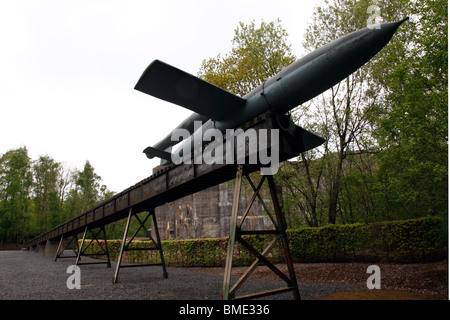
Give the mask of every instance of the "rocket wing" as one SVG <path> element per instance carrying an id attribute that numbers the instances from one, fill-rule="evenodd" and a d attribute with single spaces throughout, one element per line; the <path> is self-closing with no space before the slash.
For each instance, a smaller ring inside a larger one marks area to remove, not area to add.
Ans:
<path id="1" fill-rule="evenodd" d="M 137 83 L 135 89 L 158 98 L 178 105 L 215 120 L 222 121 L 232 119 L 235 113 L 245 105 L 246 100 L 194 76 L 167 64 L 158 60 L 154 60 L 146 69 Z"/>

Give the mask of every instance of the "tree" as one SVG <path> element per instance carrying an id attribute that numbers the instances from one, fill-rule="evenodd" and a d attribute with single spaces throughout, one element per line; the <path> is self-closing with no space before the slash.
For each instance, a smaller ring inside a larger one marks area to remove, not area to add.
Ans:
<path id="1" fill-rule="evenodd" d="M 0 242 L 9 242 L 14 241 L 19 242 L 24 240 L 26 236 L 28 225 L 28 220 L 30 213 L 30 191 L 32 183 L 31 161 L 28 155 L 28 151 L 25 146 L 17 149 L 11 150 L 5 153 L 0 159 Z"/>
<path id="2" fill-rule="evenodd" d="M 415 217 L 427 214 L 448 214 L 448 2 L 441 0 L 423 0 L 419 1 L 401 1 L 403 5 L 397 12 L 381 11 L 390 20 L 399 15 L 411 15 L 411 21 L 405 27 L 405 32 L 393 40 L 393 44 L 386 52 L 377 65 L 372 68 L 373 79 L 383 87 L 386 93 L 384 101 L 374 115 L 373 123 L 377 128 L 377 137 L 381 150 L 379 161 L 378 181 L 378 193 L 380 197 L 380 208 L 386 212 L 389 218 L 397 214 L 403 217 Z"/>
<path id="3" fill-rule="evenodd" d="M 36 160 L 29 159 L 27 147 L 20 148 L 11 150 L 0 156 L 0 243 L 21 242 L 58 225 L 62 222 L 91 208 L 98 203 L 112 196 L 112 192 L 105 186 L 101 184 L 101 178 L 96 173 L 91 164 L 87 160 L 82 172 L 54 160 L 48 155 L 42 155 Z"/>
<path id="4" fill-rule="evenodd" d="M 50 156 L 45 155 L 38 158 L 33 164 L 34 181 L 33 186 L 36 215 L 36 226 L 40 232 L 54 226 L 59 221 L 59 217 L 61 213 L 61 203 L 58 194 L 58 184 L 59 172 L 61 168 L 61 165 L 53 160 Z"/>
<path id="5" fill-rule="evenodd" d="M 211 58 L 203 61 L 199 73 L 199 77 L 209 82 L 235 94 L 242 96 L 249 92 L 261 84 L 267 79 L 273 76 L 296 60 L 295 56 L 292 54 L 290 46 L 286 44 L 287 34 L 286 30 L 281 27 L 280 20 L 267 23 L 261 20 L 260 26 L 257 28 L 254 21 L 247 25 L 241 21 L 235 31 L 235 35 L 232 41 L 233 47 L 230 53 L 223 57 L 219 54 L 216 58 Z"/>
<path id="6" fill-rule="evenodd" d="M 306 225 L 310 227 L 317 227 L 323 225 L 326 221 L 326 217 L 324 217 L 324 206 L 325 206 L 323 190 L 321 186 L 322 178 L 324 171 L 322 166 L 324 162 L 319 159 L 312 161 L 303 153 L 297 161 L 286 161 L 276 177 L 278 184 L 283 187 L 283 208 L 285 212 L 287 222 L 290 228 L 294 228 Z"/>
<path id="7" fill-rule="evenodd" d="M 80 197 L 81 205 L 81 211 L 85 211 L 95 205 L 99 200 L 99 193 L 100 183 L 101 177 L 96 174 L 92 165 L 87 160 L 84 166 L 83 171 L 77 171 L 75 175 L 75 182 L 77 187 L 77 191 Z"/>
<path id="8" fill-rule="evenodd" d="M 57 182 L 58 197 L 60 202 L 60 206 L 62 207 L 66 200 L 71 190 L 74 189 L 75 182 L 74 179 L 76 169 L 71 168 L 64 164 L 60 163 L 59 166 Z"/>
<path id="9" fill-rule="evenodd" d="M 76 170 L 73 176 L 75 183 L 75 188 L 70 193 L 68 201 L 69 201 L 73 214 L 78 214 L 91 208 L 100 202 L 112 195 L 112 192 L 108 190 L 106 186 L 101 184 L 101 177 L 95 173 L 94 167 L 87 160 L 82 171 Z"/>
<path id="10" fill-rule="evenodd" d="M 368 72 L 371 62 L 316 98 L 296 110 L 297 117 L 302 126 L 309 128 L 314 124 L 312 129 L 327 140 L 319 150 L 323 153 L 319 156 L 317 151 L 307 153 L 301 156 L 301 161 L 305 168 L 307 176 L 311 199 L 316 199 L 317 189 L 311 189 L 311 185 L 327 189 L 327 199 L 328 223 L 337 223 L 338 215 L 343 213 L 342 208 L 339 204 L 342 191 L 342 181 L 345 176 L 344 161 L 349 153 L 354 154 L 368 151 L 376 148 L 370 123 L 370 115 L 381 99 L 379 92 L 370 81 L 370 77 Z M 367 13 L 368 1 L 358 1 L 338 0 L 331 3 L 325 1 L 322 7 L 316 7 L 313 19 L 307 30 L 304 42 L 304 46 L 309 52 L 333 40 L 367 25 Z M 310 175 L 312 162 L 321 162 L 316 176 Z M 311 209 L 317 207 L 310 205 Z"/>
<path id="11" fill-rule="evenodd" d="M 337 0 L 331 3 L 326 1 L 317 8 L 305 39 L 305 46 L 311 50 L 349 32 L 366 26 L 374 12 L 373 5 L 377 6 L 382 22 L 397 21 L 409 15 L 411 21 L 402 25 L 388 45 L 366 65 L 329 91 L 299 109 L 299 120 L 307 129 L 312 121 L 317 132 L 328 140 L 320 149 L 323 153 L 319 156 L 316 149 L 313 154 L 301 158 L 307 176 L 309 171 L 316 174 L 307 177 L 317 183 L 311 184 L 328 190 L 328 222 L 333 223 L 338 219 L 343 222 L 352 220 L 356 213 L 362 221 L 409 218 L 438 213 L 448 214 L 448 77 L 447 2 L 426 0 L 418 1 L 399 0 L 394 2 L 385 0 L 371 1 Z M 361 202 L 365 203 L 364 207 L 354 210 Z M 311 170 L 311 166 L 317 166 L 323 170 Z M 310 188 L 313 196 L 318 191 Z M 353 155 L 360 155 L 357 162 Z"/>

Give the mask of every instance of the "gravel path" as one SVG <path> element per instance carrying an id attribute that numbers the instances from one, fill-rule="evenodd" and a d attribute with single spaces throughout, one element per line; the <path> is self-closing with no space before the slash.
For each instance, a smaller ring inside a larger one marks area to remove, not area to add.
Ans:
<path id="1" fill-rule="evenodd" d="M 52 258 L 43 257 L 43 253 L 38 253 L 26 251 L 0 251 L 0 300 L 102 300 L 221 300 L 223 277 L 220 275 L 206 274 L 202 272 L 177 268 L 168 268 L 169 278 L 163 278 L 161 267 L 124 268 L 120 270 L 118 283 L 112 285 L 112 278 L 116 264 L 112 261 L 112 267 L 107 269 L 105 265 L 81 265 L 81 289 L 68 289 L 66 282 L 73 275 L 66 272 L 67 268 L 74 263 L 76 259 L 59 259 L 55 263 Z M 303 300 L 312 300 L 328 294 L 355 289 L 355 285 L 336 283 L 305 283 L 299 282 L 300 294 Z M 239 295 L 280 287 L 280 282 L 276 281 L 256 279 L 249 279 L 239 291 Z M 264 299 L 285 300 L 292 300 L 292 292 L 266 297 Z M 86 262 L 93 260 L 82 256 L 82 261 Z"/>

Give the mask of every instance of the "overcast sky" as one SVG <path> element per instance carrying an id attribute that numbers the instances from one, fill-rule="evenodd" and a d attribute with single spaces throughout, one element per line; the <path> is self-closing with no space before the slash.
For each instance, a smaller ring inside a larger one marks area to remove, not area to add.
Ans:
<path id="1" fill-rule="evenodd" d="M 300 57 L 304 54 L 302 46 L 303 36 L 318 0 L 301 1 L 295 0 L 220 1 L 192 0 L 181 1 L 93 0 L 0 0 L 0 155 L 11 149 L 26 146 L 32 159 L 37 159 L 39 155 L 47 154 L 57 161 L 82 170 L 88 159 L 111 191 L 120 192 L 152 174 L 152 169 L 160 161 L 147 159 L 142 152 L 144 148 L 159 141 L 192 112 L 184 108 L 164 102 L 133 89 L 145 68 L 156 58 L 195 75 L 199 70 L 202 60 L 230 52 L 235 29 L 240 21 L 247 23 L 281 19 L 281 25 L 287 30 L 294 54 Z"/>

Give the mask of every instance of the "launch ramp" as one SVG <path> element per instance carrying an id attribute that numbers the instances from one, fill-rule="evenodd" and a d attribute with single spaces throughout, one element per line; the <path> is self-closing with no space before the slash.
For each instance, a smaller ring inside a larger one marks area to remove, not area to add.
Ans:
<path id="1" fill-rule="evenodd" d="M 133 214 L 146 211 L 152 213 L 154 219 L 154 208 L 216 185 L 236 178 L 236 172 L 244 176 L 261 169 L 262 163 L 248 164 L 248 160 L 251 155 L 247 148 L 245 165 L 229 164 L 216 164 L 194 163 L 188 164 L 171 165 L 158 172 L 85 212 L 34 238 L 27 243 L 27 248 L 39 251 L 42 247 L 48 252 L 53 246 L 56 253 L 56 259 L 60 255 L 61 239 L 76 238 L 77 234 L 98 228 L 104 231 L 104 225 L 129 217 Z M 309 142 L 302 141 L 301 130 L 292 136 L 292 126 L 287 119 L 271 113 L 267 113 L 242 126 L 243 131 L 252 128 L 259 133 L 257 129 L 278 130 L 279 134 L 279 162 L 284 161 L 298 155 Z M 278 238 L 282 237 L 286 245 L 285 250 L 289 251 L 284 233 L 285 223 L 278 223 L 277 228 L 280 232 Z M 298 297 L 298 290 L 295 279 L 291 277 L 283 277 L 291 284 L 290 289 L 295 291 L 294 297 Z M 233 298 L 234 290 L 229 295 L 229 284 L 223 298 Z M 164 277 L 167 275 L 160 245 L 158 248 L 161 254 Z M 259 260 L 265 262 L 264 253 L 255 253 Z M 160 244 L 159 234 L 156 234 L 155 245 Z M 240 239 L 240 232 L 230 231 Z M 117 270 L 112 282 L 117 281 Z M 127 230 L 125 230 L 124 241 L 126 240 Z M 309 140 L 310 136 L 305 136 L 305 140 Z M 233 211 L 234 216 L 235 214 L 237 219 L 237 211 Z M 153 229 L 157 229 L 157 225 L 153 225 Z M 117 264 L 120 265 L 121 255 Z M 76 257 L 79 259 L 80 251 Z M 152 222 L 156 224 L 156 218 Z M 269 233 L 275 233 L 272 229 Z M 257 233 L 263 231 L 253 231 Z M 253 232 L 247 231 L 248 234 Z"/>

